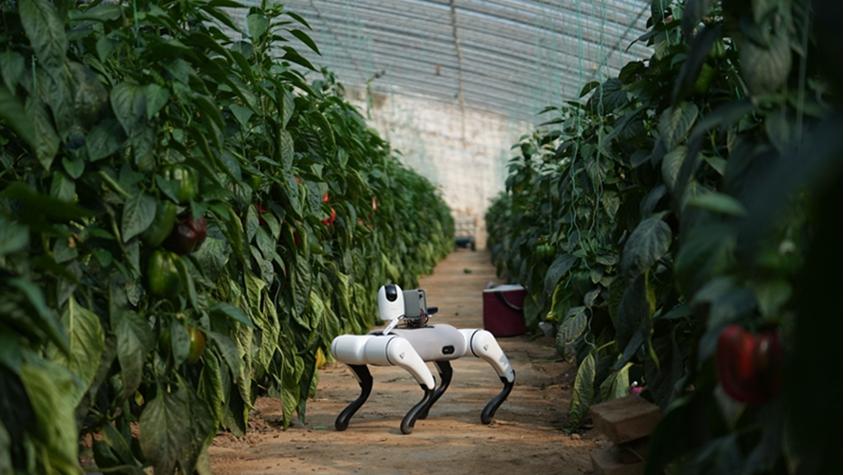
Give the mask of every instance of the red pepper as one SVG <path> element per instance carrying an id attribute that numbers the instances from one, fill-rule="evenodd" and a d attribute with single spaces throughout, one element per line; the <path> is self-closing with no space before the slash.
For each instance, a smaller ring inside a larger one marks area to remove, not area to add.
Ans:
<path id="1" fill-rule="evenodd" d="M 205 218 L 201 217 L 195 219 L 189 214 L 180 216 L 179 221 L 170 234 L 164 244 L 165 248 L 181 255 L 189 254 L 199 248 L 207 236 L 207 222 Z"/>
<path id="2" fill-rule="evenodd" d="M 717 368 L 722 387 L 729 396 L 738 401 L 753 404 L 763 404 L 779 393 L 781 383 L 782 350 L 777 330 L 770 330 L 756 334 L 750 332 L 738 325 L 733 324 L 724 328 L 719 337 L 716 355 Z"/>
<path id="3" fill-rule="evenodd" d="M 322 197 L 322 203 L 328 203 L 330 198 L 329 193 L 327 192 L 325 192 Z"/>
<path id="4" fill-rule="evenodd" d="M 335 221 L 337 216 L 336 211 L 333 207 L 331 207 L 330 212 L 330 216 L 322 221 L 322 224 L 328 226 L 332 226 Z"/>

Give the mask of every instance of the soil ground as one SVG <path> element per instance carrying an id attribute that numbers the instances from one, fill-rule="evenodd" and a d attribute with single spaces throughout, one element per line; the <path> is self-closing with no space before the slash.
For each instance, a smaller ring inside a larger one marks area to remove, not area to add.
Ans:
<path id="1" fill-rule="evenodd" d="M 486 402 L 500 390 L 501 385 L 493 369 L 484 360 L 465 358 L 453 361 L 454 377 L 448 390 L 431 410 L 428 419 L 417 421 L 412 435 L 402 435 L 399 430 L 400 419 L 421 397 L 419 386 L 404 370 L 393 367 L 373 367 L 374 387 L 369 400 L 353 418 L 346 432 L 336 432 L 333 427 L 335 416 L 360 393 L 357 383 L 348 367 L 334 363 L 321 370 L 316 399 L 309 401 L 306 422 L 282 430 L 280 401 L 267 398 L 258 399 L 250 424 L 251 431 L 243 438 L 221 433 L 210 448 L 213 472 L 217 474 L 351 474 L 575 474 L 591 472 L 590 451 L 602 444 L 593 433 L 567 435 L 563 430 L 565 415 L 569 402 L 573 368 L 557 356 L 551 339 L 522 336 L 498 339 L 516 371 L 516 384 L 509 398 L 499 409 L 491 425 L 480 424 L 480 413 Z M 427 290 L 429 304 L 441 309 L 432 322 L 447 323 L 460 328 L 482 327 L 482 289 L 497 278 L 487 253 L 458 250 L 439 264 L 432 275 L 421 279 L 420 286 Z"/>

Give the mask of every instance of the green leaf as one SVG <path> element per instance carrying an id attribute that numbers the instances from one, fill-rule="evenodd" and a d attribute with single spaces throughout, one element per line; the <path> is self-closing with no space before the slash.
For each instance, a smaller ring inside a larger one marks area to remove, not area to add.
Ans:
<path id="1" fill-rule="evenodd" d="M 581 363 L 578 369 L 572 389 L 572 397 L 569 409 L 568 416 L 567 425 L 569 429 L 575 429 L 580 426 L 595 398 L 595 391 L 596 363 L 594 353 L 590 353 Z"/>
<path id="2" fill-rule="evenodd" d="M 29 117 L 34 135 L 34 150 L 37 158 L 45 170 L 49 170 L 53 159 L 58 151 L 60 141 L 47 112 L 40 102 L 30 97 L 26 104 L 26 115 Z"/>
<path id="3" fill-rule="evenodd" d="M 203 401 L 207 401 L 214 416 L 214 420 L 220 423 L 223 419 L 225 410 L 226 394 L 230 388 L 223 381 L 227 381 L 222 374 L 223 369 L 220 361 L 217 355 L 213 352 L 207 351 L 203 359 L 204 363 L 200 377 L 200 381 L 197 393 Z"/>
<path id="4" fill-rule="evenodd" d="M 168 101 L 171 93 L 165 88 L 153 83 L 146 86 L 144 93 L 146 100 L 146 115 L 147 119 L 152 119 Z"/>
<path id="5" fill-rule="evenodd" d="M 33 124 L 29 116 L 16 97 L 12 94 L 4 87 L 0 87 L 0 120 L 6 124 L 25 141 L 28 145 L 34 149 L 38 146 L 38 140 L 36 137 Z"/>
<path id="6" fill-rule="evenodd" d="M 110 4 L 104 3 L 82 10 L 71 10 L 69 13 L 70 20 L 74 22 L 93 21 L 104 22 L 119 19 L 122 13 L 120 5 L 115 4 Z"/>
<path id="7" fill-rule="evenodd" d="M 113 120 L 105 120 L 94 127 L 88 135 L 86 141 L 86 147 L 90 161 L 97 161 L 110 156 L 119 150 L 124 137 L 120 124 Z"/>
<path id="8" fill-rule="evenodd" d="M 620 369 L 610 374 L 600 386 L 600 396 L 602 401 L 610 400 L 627 396 L 630 390 L 629 374 L 629 370 L 633 363 L 627 363 Z"/>
<path id="9" fill-rule="evenodd" d="M 281 130 L 279 133 L 279 140 L 280 156 L 283 167 L 287 170 L 292 169 L 294 157 L 294 141 L 292 136 L 287 130 Z"/>
<path id="10" fill-rule="evenodd" d="M 136 391 L 143 379 L 143 366 L 147 355 L 154 344 L 154 336 L 150 327 L 145 318 L 133 311 L 126 310 L 121 312 L 114 312 L 112 318 L 112 327 L 117 339 L 117 357 L 120 365 L 123 382 L 123 398 L 128 398 Z"/>
<path id="11" fill-rule="evenodd" d="M 586 308 L 582 306 L 570 308 L 565 318 L 558 329 L 556 338 L 558 347 L 568 346 L 574 343 L 583 333 L 587 329 L 588 319 L 586 312 Z"/>
<path id="12" fill-rule="evenodd" d="M 318 72 L 318 70 L 305 58 L 300 55 L 296 50 L 289 46 L 285 46 L 281 48 L 286 52 L 282 59 L 298 64 L 304 67 L 313 71 Z"/>
<path id="13" fill-rule="evenodd" d="M 105 345 L 104 333 L 98 316 L 77 303 L 72 296 L 68 301 L 61 318 L 68 336 L 68 349 L 67 357 L 59 352 L 55 357 L 55 361 L 66 367 L 78 378 L 80 382 L 68 396 L 72 402 L 74 406 L 78 405 L 93 381 L 98 369 Z"/>
<path id="14" fill-rule="evenodd" d="M 0 216 L 0 257 L 5 255 L 23 250 L 29 245 L 29 232 L 26 227 Z"/>
<path id="15" fill-rule="evenodd" d="M 263 12 L 252 12 L 247 17 L 247 28 L 253 42 L 258 42 L 263 35 L 268 31 L 269 25 L 269 20 Z"/>
<path id="16" fill-rule="evenodd" d="M 303 17 L 296 13 L 288 10 L 288 11 L 283 12 L 304 26 L 309 29 L 313 29 L 310 25 Z"/>
<path id="17" fill-rule="evenodd" d="M 208 333 L 229 368 L 231 375 L 236 378 L 240 375 L 243 362 L 240 356 L 239 357 L 237 346 L 230 336 L 212 331 Z"/>
<path id="18" fill-rule="evenodd" d="M 685 159 L 687 150 L 685 146 L 680 146 L 667 153 L 662 160 L 661 169 L 663 180 L 669 190 L 673 190 L 675 186 L 678 175 Z"/>
<path id="19" fill-rule="evenodd" d="M 64 64 L 68 43 L 63 23 L 52 1 L 44 0 L 20 0 L 18 4 L 21 23 L 40 63 L 50 71 L 58 73 Z"/>
<path id="20" fill-rule="evenodd" d="M 138 126 L 142 124 L 146 117 L 147 112 L 146 109 L 148 99 L 146 97 L 146 88 L 125 81 L 116 85 L 112 90 L 110 94 L 111 105 L 115 115 L 128 136 L 132 136 Z M 156 103 L 155 98 L 151 102 Z"/>
<path id="21" fill-rule="evenodd" d="M 544 280 L 544 288 L 546 294 L 551 294 L 554 290 L 558 282 L 571 268 L 577 261 L 576 257 L 567 254 L 563 254 L 556 257 L 546 273 Z"/>
<path id="22" fill-rule="evenodd" d="M 653 292 L 649 285 L 647 272 L 635 278 L 624 290 L 617 312 L 616 318 L 613 322 L 615 330 L 615 336 L 616 344 L 619 349 L 627 349 L 628 344 L 633 338 L 640 327 L 654 312 Z"/>
<path id="23" fill-rule="evenodd" d="M 716 192 L 706 192 L 698 195 L 691 198 L 687 201 L 687 205 L 707 210 L 713 212 L 738 217 L 746 216 L 747 212 L 743 205 L 734 198 L 728 195 Z"/>
<path id="24" fill-rule="evenodd" d="M 21 367 L 19 374 L 37 420 L 36 424 L 30 429 L 38 438 L 49 455 L 50 463 L 56 473 L 78 473 L 77 428 L 74 416 L 75 405 L 72 396 L 77 389 L 73 376 L 68 370 L 57 364 L 42 360 L 24 363 Z"/>
<path id="25" fill-rule="evenodd" d="M 190 337 L 186 327 L 177 319 L 173 319 L 170 324 L 171 348 L 174 364 L 177 366 L 181 365 L 186 359 L 189 353 L 190 341 Z"/>
<path id="26" fill-rule="evenodd" d="M 668 252 L 672 239 L 672 233 L 670 228 L 662 219 L 662 215 L 655 215 L 640 222 L 626 241 L 622 255 L 622 268 L 629 275 L 638 275 L 648 270 L 664 255 Z"/>
<path id="27" fill-rule="evenodd" d="M 254 113 L 250 108 L 241 106 L 236 104 L 229 105 L 229 109 L 243 129 L 248 129 L 249 121 Z"/>
<path id="28" fill-rule="evenodd" d="M 52 309 L 48 307 L 41 289 L 29 281 L 22 278 L 12 278 L 7 280 L 7 284 L 21 292 L 33 308 L 37 317 L 37 321 L 35 323 L 40 331 L 46 334 L 52 343 L 65 352 L 69 351 L 68 346 L 67 336 L 62 326 L 56 317 Z"/>
<path id="29" fill-rule="evenodd" d="M 15 92 L 24 72 L 25 64 L 23 56 L 13 51 L 0 52 L 0 75 L 9 93 Z"/>
<path id="30" fill-rule="evenodd" d="M 317 46 L 311 38 L 307 34 L 302 31 L 297 29 L 294 29 L 290 31 L 291 34 L 304 43 L 312 50 L 317 54 L 321 54 Z"/>
<path id="31" fill-rule="evenodd" d="M 193 277 L 188 267 L 186 259 L 178 259 L 176 263 L 182 284 L 182 288 L 187 290 L 188 296 L 188 301 L 193 308 L 198 308 L 198 296 Z"/>
<path id="32" fill-rule="evenodd" d="M 155 199 L 144 193 L 138 193 L 127 201 L 123 210 L 121 225 L 121 231 L 123 235 L 123 241 L 126 242 L 130 239 L 140 234 L 148 228 L 154 220 L 156 212 L 156 203 Z"/>
<path id="33" fill-rule="evenodd" d="M 658 126 L 658 131 L 666 149 L 671 150 L 675 149 L 687 136 L 698 116 L 698 108 L 695 104 L 687 102 L 683 102 L 672 108 L 668 108 L 661 114 Z"/>
<path id="34" fill-rule="evenodd" d="M 194 436 L 192 428 L 192 423 L 190 397 L 187 390 L 180 383 L 175 392 L 170 393 L 163 386 L 159 387 L 158 394 L 153 400 L 148 402 L 140 418 L 140 446 L 144 455 L 152 465 L 156 473 L 167 474 L 175 473 L 177 467 L 181 468 L 179 473 L 193 473 L 193 468 L 198 452 L 194 453 Z"/>
<path id="35" fill-rule="evenodd" d="M 253 326 L 251 319 L 240 309 L 230 304 L 223 302 L 218 302 L 209 309 L 209 312 L 213 314 L 219 314 L 230 318 L 249 327 Z"/>

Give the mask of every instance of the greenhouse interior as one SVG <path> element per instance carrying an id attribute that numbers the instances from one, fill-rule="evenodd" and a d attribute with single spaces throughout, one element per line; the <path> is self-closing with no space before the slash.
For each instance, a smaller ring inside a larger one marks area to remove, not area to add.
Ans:
<path id="1" fill-rule="evenodd" d="M 841 275 L 828 269 L 842 248 L 842 3 L 813 0 L 0 0 L 0 475 L 11 474 L 674 474 L 841 474 L 842 415 Z"/>

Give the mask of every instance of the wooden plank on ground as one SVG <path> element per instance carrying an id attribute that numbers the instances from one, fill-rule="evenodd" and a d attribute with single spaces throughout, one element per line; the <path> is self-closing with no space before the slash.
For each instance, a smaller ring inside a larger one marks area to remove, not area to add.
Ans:
<path id="1" fill-rule="evenodd" d="M 590 410 L 595 427 L 617 445 L 649 436 L 661 418 L 659 407 L 636 395 L 631 395 L 626 397 L 612 400 L 593 406 Z"/>

